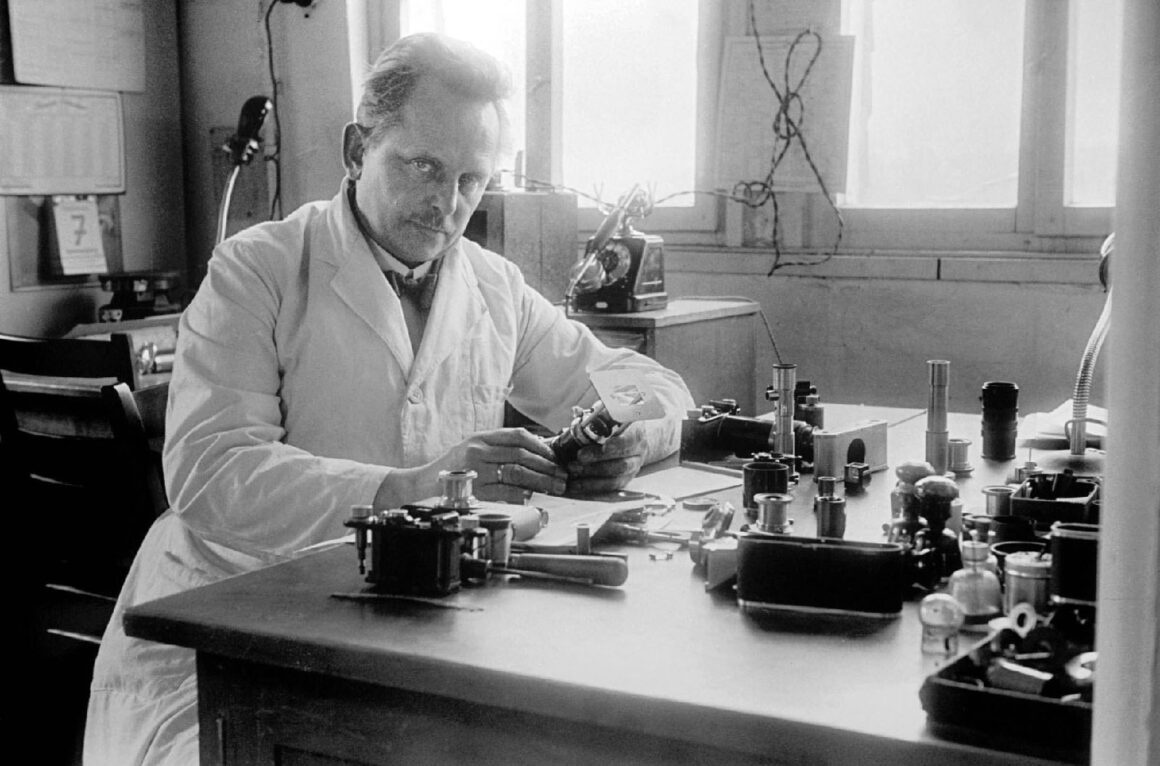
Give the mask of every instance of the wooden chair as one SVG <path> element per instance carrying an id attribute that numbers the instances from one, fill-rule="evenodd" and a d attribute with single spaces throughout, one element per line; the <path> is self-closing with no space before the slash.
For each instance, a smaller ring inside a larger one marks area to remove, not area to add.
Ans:
<path id="1" fill-rule="evenodd" d="M 139 494 L 137 509 L 150 523 L 169 507 L 162 471 L 161 454 L 165 432 L 165 418 L 168 395 L 168 384 L 155 384 L 132 390 L 123 382 L 102 387 L 101 394 L 108 412 L 114 437 L 119 442 L 129 475 L 138 479 L 132 483 Z"/>
<path id="2" fill-rule="evenodd" d="M 0 334 L 0 463 L 5 481 L 3 501 L 10 543 L 4 559 L 5 580 L 14 595 L 14 629 L 5 635 L 9 656 L 28 664 L 16 727 L 52 720 L 54 735 L 40 740 L 47 750 L 38 754 L 40 762 L 76 762 L 93 664 L 100 639 L 133 556 L 155 513 L 156 490 L 128 456 L 130 447 L 115 435 L 116 411 L 110 411 L 101 386 L 136 387 L 138 378 L 129 336 L 113 335 L 108 339 L 41 339 Z"/>

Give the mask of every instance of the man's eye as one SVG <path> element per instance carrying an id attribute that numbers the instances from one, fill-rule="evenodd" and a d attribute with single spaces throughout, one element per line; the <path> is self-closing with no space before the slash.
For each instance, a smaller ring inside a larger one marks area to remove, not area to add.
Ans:
<path id="1" fill-rule="evenodd" d="M 460 179 L 460 188 L 463 193 L 470 194 L 478 189 L 482 182 L 478 176 L 462 176 Z"/>
<path id="2" fill-rule="evenodd" d="M 419 158 L 411 160 L 410 164 L 419 172 L 425 175 L 429 175 L 433 173 L 435 169 L 435 164 L 428 160 Z"/>

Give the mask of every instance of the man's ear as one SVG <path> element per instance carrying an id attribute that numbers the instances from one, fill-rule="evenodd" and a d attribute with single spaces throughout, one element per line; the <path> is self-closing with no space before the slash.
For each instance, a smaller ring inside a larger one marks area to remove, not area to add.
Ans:
<path id="1" fill-rule="evenodd" d="M 364 154 L 366 149 L 363 130 L 356 123 L 352 122 L 345 125 L 343 136 L 343 163 L 348 177 L 352 180 L 357 180 L 360 176 L 362 171 Z"/>

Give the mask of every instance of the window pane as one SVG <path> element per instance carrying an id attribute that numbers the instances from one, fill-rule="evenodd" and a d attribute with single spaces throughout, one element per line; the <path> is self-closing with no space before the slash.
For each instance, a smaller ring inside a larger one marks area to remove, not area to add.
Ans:
<path id="1" fill-rule="evenodd" d="M 847 190 L 843 203 L 851 206 L 917 208 L 1012 207 L 1017 203 L 1024 16 L 1024 2 L 1000 0 L 848 0 L 843 13 L 845 33 L 857 35 Z"/>
<path id="2" fill-rule="evenodd" d="M 563 0 L 562 159 L 564 184 L 612 203 L 638 182 L 659 197 L 695 188 L 695 149 L 698 3 L 694 0 Z M 694 195 L 683 195 L 666 204 L 692 206 Z"/>
<path id="3" fill-rule="evenodd" d="M 1068 87 L 1068 119 L 1065 179 L 1065 205 L 1113 205 L 1115 197 L 1115 179 L 1119 108 L 1122 20 L 1123 0 L 1072 0 L 1071 6 Z"/>
<path id="4" fill-rule="evenodd" d="M 497 58 L 506 65 L 512 76 L 512 93 L 509 104 L 513 133 L 513 151 L 523 151 L 525 144 L 525 91 L 526 16 L 524 0 L 403 0 L 401 4 L 401 33 L 405 35 L 417 32 L 437 32 L 469 41 Z"/>

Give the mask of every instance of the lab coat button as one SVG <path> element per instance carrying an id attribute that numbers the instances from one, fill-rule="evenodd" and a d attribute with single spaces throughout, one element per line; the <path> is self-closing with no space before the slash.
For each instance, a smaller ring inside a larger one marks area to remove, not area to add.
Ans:
<path id="1" fill-rule="evenodd" d="M 421 389 L 416 389 L 411 391 L 408 395 L 408 401 L 412 404 L 419 404 L 423 401 L 424 397 Z"/>

